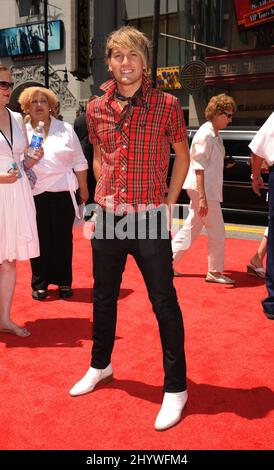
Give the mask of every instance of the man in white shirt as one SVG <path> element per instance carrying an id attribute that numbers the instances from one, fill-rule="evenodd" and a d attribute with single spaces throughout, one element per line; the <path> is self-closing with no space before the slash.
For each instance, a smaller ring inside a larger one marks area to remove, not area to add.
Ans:
<path id="1" fill-rule="evenodd" d="M 264 159 L 269 166 L 269 194 L 268 198 L 269 206 L 269 230 L 267 248 L 266 275 L 266 284 L 268 295 L 262 302 L 263 309 L 268 319 L 274 319 L 274 237 L 274 164 L 274 113 L 272 113 L 253 139 L 249 145 L 250 148 L 253 153 L 252 164 L 252 169 L 253 173 L 252 178 L 252 183 L 253 191 L 260 196 L 260 188 L 264 188 L 264 183 L 260 175 L 260 171 Z"/>

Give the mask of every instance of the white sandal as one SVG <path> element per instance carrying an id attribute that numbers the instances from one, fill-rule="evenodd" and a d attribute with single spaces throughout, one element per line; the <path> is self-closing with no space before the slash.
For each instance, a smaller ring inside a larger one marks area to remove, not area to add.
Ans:
<path id="1" fill-rule="evenodd" d="M 265 272 L 263 267 L 257 267 L 251 263 L 247 265 L 247 273 L 253 275 L 254 275 L 260 278 L 264 279 L 265 277 Z"/>
<path id="2" fill-rule="evenodd" d="M 231 285 L 235 283 L 235 280 L 232 279 L 222 274 L 213 274 L 209 272 L 208 272 L 206 277 L 205 280 L 207 282 L 225 284 L 229 284 Z"/>

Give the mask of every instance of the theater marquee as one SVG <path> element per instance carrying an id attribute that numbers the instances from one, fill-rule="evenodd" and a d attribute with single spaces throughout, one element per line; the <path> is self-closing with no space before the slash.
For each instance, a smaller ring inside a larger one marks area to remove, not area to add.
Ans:
<path id="1" fill-rule="evenodd" d="M 252 49 L 254 50 L 235 51 L 225 54 L 220 54 L 208 56 L 206 60 L 207 65 L 205 81 L 206 85 L 211 86 L 220 86 L 237 85 L 241 83 L 247 84 L 256 84 L 257 88 L 266 88 L 266 83 L 272 87 L 274 76 L 274 48 L 271 48 L 263 50 Z"/>
<path id="2" fill-rule="evenodd" d="M 274 21 L 274 1 L 270 0 L 234 0 L 234 2 L 238 26 L 242 29 L 248 29 L 252 28 L 257 27 L 268 22 Z"/>

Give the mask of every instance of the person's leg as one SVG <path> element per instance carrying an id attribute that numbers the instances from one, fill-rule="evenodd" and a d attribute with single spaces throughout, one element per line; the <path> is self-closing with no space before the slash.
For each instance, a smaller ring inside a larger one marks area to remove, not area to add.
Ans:
<path id="1" fill-rule="evenodd" d="M 112 379 L 112 375 L 111 356 L 114 344 L 116 327 L 117 313 L 117 304 L 123 272 L 125 267 L 127 256 L 127 241 L 114 239 L 106 240 L 97 239 L 92 239 L 93 267 L 94 284 L 93 295 L 93 345 L 91 359 L 91 365 L 84 377 L 72 387 L 69 393 L 72 396 L 76 396 L 91 392 L 98 383 L 102 381 L 108 381 Z"/>
<path id="2" fill-rule="evenodd" d="M 15 287 L 16 281 L 16 262 L 3 261 L 0 265 L 0 331 L 14 334 L 18 336 L 29 336 L 30 334 L 26 328 L 19 327 L 18 325 L 11 320 L 10 315 L 11 307 L 14 294 Z"/>
<path id="3" fill-rule="evenodd" d="M 211 272 L 221 273 L 224 269 L 224 251 L 225 231 L 223 217 L 220 204 L 218 201 L 208 201 L 208 212 L 204 219 L 204 223 L 208 236 L 208 271 Z"/>
<path id="4" fill-rule="evenodd" d="M 93 289 L 93 342 L 91 366 L 98 369 L 103 369 L 110 363 L 112 350 L 114 344 L 117 315 L 117 304 L 122 276 L 125 266 L 127 256 L 127 252 L 124 248 L 126 241 L 114 240 L 102 240 L 92 239 L 93 269 L 94 284 Z"/>
<path id="5" fill-rule="evenodd" d="M 33 291 L 46 291 L 48 284 L 47 274 L 49 267 L 50 239 L 50 225 L 48 193 L 45 192 L 41 194 L 34 197 L 34 199 L 36 210 L 36 216 L 38 233 L 40 250 L 40 256 L 30 260 L 32 272 L 32 281 L 31 283 Z"/>
<path id="6" fill-rule="evenodd" d="M 266 287 L 268 292 L 268 296 L 262 302 L 263 308 L 266 315 L 269 319 L 274 319 L 274 239 L 273 241 L 274 233 L 274 172 L 270 171 L 269 176 L 269 191 L 268 195 L 269 199 L 269 231 L 267 245 L 266 273 Z"/>
<path id="7" fill-rule="evenodd" d="M 224 266 L 224 255 L 225 235 L 225 231 L 223 217 L 221 207 L 219 201 L 208 201 L 208 214 L 203 218 L 205 227 L 208 234 L 208 271 L 205 279 L 206 282 L 226 284 L 234 284 L 235 281 L 222 273 Z"/>
<path id="8" fill-rule="evenodd" d="M 50 259 L 50 266 L 48 276 L 50 283 L 60 286 L 66 286 L 70 287 L 72 283 L 72 266 L 73 238 L 72 229 L 75 216 L 75 211 L 70 193 L 67 191 L 62 192 L 49 193 L 49 197 L 50 237 L 50 252 L 47 254 Z"/>
<path id="9" fill-rule="evenodd" d="M 173 282 L 172 253 L 170 239 L 161 239 L 160 228 L 158 234 L 158 239 L 153 239 L 137 240 L 131 243 L 133 247 L 132 253 L 143 276 L 151 303 L 158 322 L 162 345 L 165 376 L 164 383 L 164 392 L 178 392 L 186 390 L 186 368 L 184 348 L 184 329 L 182 316 Z"/>
<path id="10" fill-rule="evenodd" d="M 155 429 L 159 431 L 165 430 L 176 424 L 180 421 L 183 410 L 187 401 L 186 380 L 186 365 L 184 347 L 184 330 L 182 316 L 173 282 L 172 255 L 171 244 L 169 239 L 149 240 L 137 240 L 134 244 L 134 249 L 132 253 L 143 275 L 151 302 L 158 322 L 161 340 L 163 355 L 163 363 L 165 375 L 164 380 L 164 396 L 161 408 L 157 416 L 155 423 Z"/>
<path id="11" fill-rule="evenodd" d="M 263 268 L 263 261 L 266 254 L 267 248 L 267 239 L 268 237 L 264 235 L 258 248 L 257 251 L 250 260 L 250 264 L 254 266 L 256 268 Z"/>
<path id="12" fill-rule="evenodd" d="M 177 232 L 172 241 L 173 263 L 175 269 L 177 270 L 179 264 L 181 259 L 185 253 L 190 247 L 193 242 L 201 232 L 203 225 L 203 219 L 199 216 L 198 212 L 199 208 L 199 196 L 197 191 L 189 190 L 188 193 L 190 198 L 189 213 L 187 218 L 184 223 L 182 228 Z"/>

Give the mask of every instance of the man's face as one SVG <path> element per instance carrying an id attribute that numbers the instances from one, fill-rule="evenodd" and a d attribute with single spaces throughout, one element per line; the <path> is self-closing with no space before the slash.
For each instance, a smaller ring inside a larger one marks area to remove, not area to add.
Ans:
<path id="1" fill-rule="evenodd" d="M 113 49 L 110 57 L 108 60 L 109 69 L 112 73 L 117 82 L 124 86 L 137 84 L 142 81 L 142 77 L 144 66 L 143 60 L 141 54 L 137 51 L 131 49 L 127 47 L 118 47 Z"/>

